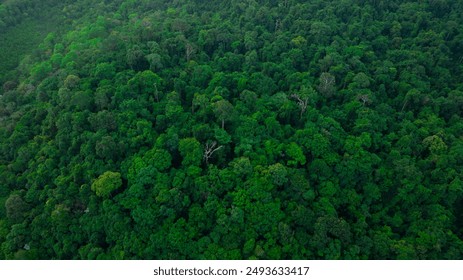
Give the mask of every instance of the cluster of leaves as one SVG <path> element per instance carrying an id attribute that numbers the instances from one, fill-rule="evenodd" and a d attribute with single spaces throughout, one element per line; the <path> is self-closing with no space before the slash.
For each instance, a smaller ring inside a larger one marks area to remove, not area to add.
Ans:
<path id="1" fill-rule="evenodd" d="M 463 254 L 463 121 L 463 29 L 463 2 L 446 0 L 418 1 L 332 0 L 304 1 L 294 0 L 206 1 L 124 0 L 98 2 L 83 0 L 71 2 L 62 8 L 73 27 L 65 32 L 49 34 L 40 46 L 17 67 L 14 78 L 4 82 L 0 97 L 0 206 L 0 258 L 89 259 L 460 259 Z"/>
<path id="2" fill-rule="evenodd" d="M 14 70 L 23 56 L 33 53 L 37 47 L 50 32 L 54 32 L 68 25 L 64 19 L 61 10 L 66 1 L 49 0 L 47 1 L 21 0 L 11 0 L 7 1 L 0 1 L 0 32 L 0 84 L 15 78 L 16 72 L 10 70 Z"/>

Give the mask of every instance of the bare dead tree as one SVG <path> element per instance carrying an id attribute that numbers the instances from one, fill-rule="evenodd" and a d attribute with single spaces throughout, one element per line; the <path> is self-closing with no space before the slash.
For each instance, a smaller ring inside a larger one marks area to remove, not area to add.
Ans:
<path id="1" fill-rule="evenodd" d="M 361 94 L 363 95 L 359 95 L 357 98 L 358 100 L 363 102 L 363 106 L 367 105 L 371 103 L 370 97 L 366 94 Z"/>
<path id="2" fill-rule="evenodd" d="M 282 23 L 281 19 L 277 19 L 275 22 L 275 32 L 279 31 L 282 25 Z"/>
<path id="3" fill-rule="evenodd" d="M 309 99 L 310 98 L 306 96 L 302 97 L 297 94 L 293 94 L 290 96 L 296 100 L 299 107 L 301 111 L 300 112 L 300 118 L 302 118 L 303 113 L 307 110 Z"/>
<path id="4" fill-rule="evenodd" d="M 152 84 L 154 85 L 155 91 L 154 90 L 155 97 L 157 102 L 159 102 L 159 94 L 158 90 L 157 85 L 156 83 Z"/>
<path id="5" fill-rule="evenodd" d="M 192 43 L 187 42 L 185 48 L 187 62 L 188 60 L 189 62 L 196 51 L 195 47 L 191 44 Z"/>
<path id="6" fill-rule="evenodd" d="M 320 83 L 318 87 L 319 92 L 324 95 L 324 96 L 329 97 L 334 93 L 335 89 L 335 77 L 329 73 L 325 72 L 323 72 L 320 77 Z"/>
<path id="7" fill-rule="evenodd" d="M 203 159 L 207 162 L 205 163 L 208 164 L 208 161 L 212 156 L 215 152 L 224 147 L 222 146 L 215 147 L 217 146 L 217 142 L 215 141 L 212 142 L 210 142 L 206 143 L 204 151 Z"/>

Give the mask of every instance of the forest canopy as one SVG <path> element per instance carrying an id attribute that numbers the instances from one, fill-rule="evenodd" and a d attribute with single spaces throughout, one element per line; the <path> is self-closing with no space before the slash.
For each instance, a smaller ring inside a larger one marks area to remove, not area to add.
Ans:
<path id="1" fill-rule="evenodd" d="M 56 1 L 8 0 L 0 2 L 0 225 L 0 259 L 462 259 L 463 253 L 463 1 L 459 0 L 312 0 L 185 1 L 147 0 Z"/>

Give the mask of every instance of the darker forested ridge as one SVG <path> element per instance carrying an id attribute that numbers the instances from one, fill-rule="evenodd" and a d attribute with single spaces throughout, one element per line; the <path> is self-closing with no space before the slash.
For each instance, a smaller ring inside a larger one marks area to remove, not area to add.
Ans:
<path id="1" fill-rule="evenodd" d="M 0 258 L 11 259 L 462 259 L 463 250 L 463 63 L 463 0 L 398 1 L 361 0 L 175 1 L 156 0 L 74 1 L 31 1 L 4 1 L 0 6 L 0 32 L 9 30 L 36 16 L 32 11 L 41 11 L 41 18 L 52 18 L 61 25 L 24 56 L 16 67 L 1 77 L 0 104 Z M 4 40 L 14 40 L 17 32 L 9 32 Z"/>

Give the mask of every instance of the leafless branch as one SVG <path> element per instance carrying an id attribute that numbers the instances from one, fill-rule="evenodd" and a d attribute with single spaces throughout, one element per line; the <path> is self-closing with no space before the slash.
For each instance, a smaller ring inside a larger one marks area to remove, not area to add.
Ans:
<path id="1" fill-rule="evenodd" d="M 192 56 L 196 51 L 196 50 L 192 44 L 188 43 L 186 43 L 185 49 L 186 55 L 187 62 L 188 61 L 190 61 L 192 57 Z"/>
<path id="2" fill-rule="evenodd" d="M 358 95 L 357 99 L 363 102 L 363 106 L 367 105 L 371 103 L 371 101 L 368 95 L 364 94 L 359 96 Z"/>
<path id="3" fill-rule="evenodd" d="M 303 113 L 307 110 L 309 98 L 307 97 L 302 98 L 297 94 L 292 94 L 291 97 L 295 99 L 296 99 L 297 103 L 301 110 L 300 114 L 300 118 L 302 118 Z"/>
<path id="4" fill-rule="evenodd" d="M 217 142 L 215 141 L 211 142 L 206 143 L 204 151 L 204 153 L 203 157 L 206 162 L 207 165 L 208 163 L 208 161 L 212 156 L 215 152 L 224 147 L 222 146 L 215 147 L 217 146 Z"/>
<path id="5" fill-rule="evenodd" d="M 157 86 L 157 83 L 152 84 L 154 85 L 155 90 L 154 94 L 155 92 L 155 97 L 157 102 L 159 102 L 159 94 Z"/>

